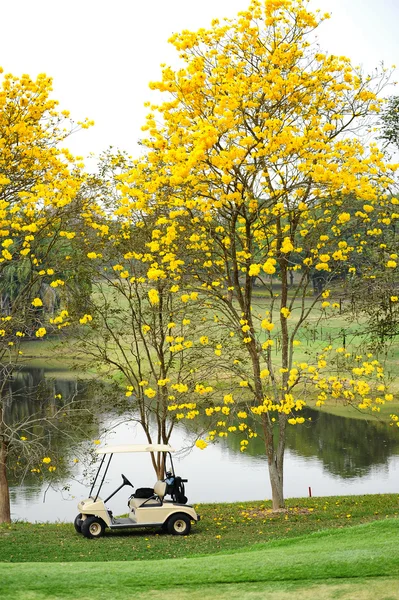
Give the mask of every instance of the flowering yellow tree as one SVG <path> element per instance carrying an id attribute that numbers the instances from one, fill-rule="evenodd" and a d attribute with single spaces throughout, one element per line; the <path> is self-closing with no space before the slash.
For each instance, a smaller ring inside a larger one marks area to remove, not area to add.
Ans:
<path id="1" fill-rule="evenodd" d="M 327 17 L 307 11 L 306 0 L 254 0 L 235 20 L 214 21 L 210 29 L 176 34 L 171 40 L 185 65 L 177 71 L 165 66 L 161 81 L 150 86 L 168 96 L 164 103 L 152 106 L 145 125 L 147 154 L 121 179 L 122 213 L 133 222 L 136 211 L 162 212 L 153 227 L 150 259 L 161 277 L 191 275 L 191 289 L 199 292 L 203 316 L 209 323 L 209 334 L 196 341 L 219 367 L 224 388 L 218 410 L 228 416 L 233 410 L 240 421 L 235 427 L 222 417 L 210 435 L 210 439 L 238 428 L 249 437 L 255 433 L 246 422 L 249 412 L 240 408 L 239 399 L 248 401 L 253 415 L 259 419 L 267 455 L 274 507 L 283 506 L 283 464 L 286 425 L 304 421 L 297 415 L 310 388 L 314 390 L 320 405 L 330 396 L 364 407 L 378 406 L 391 398 L 384 388 L 382 366 L 372 357 L 362 357 L 341 344 L 316 345 L 311 355 L 304 356 L 300 349 L 306 331 L 320 318 L 329 318 L 339 306 L 330 297 L 334 278 L 341 273 L 351 273 L 375 232 L 369 228 L 369 215 L 380 213 L 382 230 L 386 219 L 398 219 L 389 199 L 395 165 L 387 164 L 376 143 L 365 143 L 358 134 L 380 107 L 377 95 L 389 76 L 384 72 L 372 78 L 366 77 L 345 58 L 323 54 L 311 43 L 313 31 Z M 264 285 L 268 306 L 260 306 L 253 291 L 255 282 Z M 318 292 L 311 300 L 311 280 L 315 274 L 323 280 Z M 384 268 L 396 269 L 396 255 L 388 251 Z M 289 293 L 292 271 L 296 282 Z"/>
<path id="2" fill-rule="evenodd" d="M 108 190 L 109 213 L 97 209 L 92 204 L 86 230 L 86 270 L 92 273 L 93 290 L 84 312 L 80 309 L 80 298 L 68 304 L 69 311 L 61 311 L 53 321 L 60 329 L 69 323 L 75 323 L 76 348 L 75 355 L 84 357 L 85 364 L 101 373 L 104 380 L 116 382 L 121 393 L 112 408 L 125 414 L 130 412 L 130 419 L 139 425 L 149 443 L 169 443 L 176 422 L 183 418 L 193 419 L 199 414 L 195 403 L 187 397 L 188 390 L 193 389 L 198 359 L 193 347 L 193 332 L 199 328 L 192 307 L 196 305 L 199 292 L 182 293 L 182 275 L 173 271 L 184 263 L 178 258 L 166 273 L 154 260 L 156 221 L 162 221 L 162 216 L 137 210 L 131 219 L 125 216 L 124 201 Z M 164 456 L 160 453 L 150 455 L 158 479 L 164 476 Z M 169 411 L 170 403 L 175 403 L 179 410 Z M 107 157 L 112 162 L 118 158 Z M 112 207 L 109 200 L 113 196 Z M 93 230 L 97 236 L 93 240 Z"/>
<path id="3" fill-rule="evenodd" d="M 27 334 L 39 339 L 46 335 L 47 327 L 42 315 L 44 293 L 65 286 L 65 280 L 60 274 L 67 271 L 71 257 L 64 249 L 76 235 L 73 216 L 81 214 L 82 208 L 78 195 L 83 179 L 80 163 L 61 145 L 74 127 L 66 112 L 57 112 L 57 101 L 50 99 L 51 79 L 42 74 L 33 81 L 27 74 L 19 78 L 7 73 L 2 79 L 0 92 L 0 301 L 0 522 L 10 520 L 10 514 L 6 468 L 7 457 L 11 446 L 24 443 L 17 429 L 6 422 L 2 404 L 7 396 L 8 383 L 22 353 L 20 342 Z M 80 126 L 87 127 L 90 123 L 84 122 Z"/>

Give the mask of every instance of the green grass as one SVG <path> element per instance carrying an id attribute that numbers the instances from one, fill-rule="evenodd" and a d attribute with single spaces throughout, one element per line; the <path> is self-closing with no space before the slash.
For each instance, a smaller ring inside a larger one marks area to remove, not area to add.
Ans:
<path id="1" fill-rule="evenodd" d="M 380 412 L 374 412 L 371 410 L 363 410 L 354 405 L 344 405 L 340 400 L 328 399 L 323 406 L 319 407 L 316 406 L 316 399 L 312 398 L 306 398 L 306 404 L 308 407 L 318 411 L 341 417 L 369 421 L 374 422 L 379 421 L 388 422 L 392 421 L 390 415 L 399 413 L 399 399 L 387 402 L 386 404 L 380 406 Z M 398 397 L 397 393 L 394 394 Z"/>
<path id="2" fill-rule="evenodd" d="M 137 530 L 121 532 L 108 531 L 104 539 L 90 540 L 76 534 L 72 524 L 40 524 L 18 523 L 0 526 L 0 561 L 14 563 L 28 562 L 81 561 L 121 561 L 178 558 L 239 551 L 252 548 L 260 543 L 270 543 L 300 536 L 326 529 L 347 528 L 354 525 L 399 515 L 399 494 L 293 499 L 287 500 L 287 511 L 283 513 L 272 513 L 270 502 L 253 502 L 226 504 L 210 504 L 197 506 L 202 521 L 194 526 L 190 535 L 182 538 L 160 533 L 155 530 Z"/>
<path id="3" fill-rule="evenodd" d="M 195 586 L 180 586 L 176 588 L 171 588 L 143 590 L 132 586 L 119 587 L 116 581 L 108 590 L 102 582 L 93 581 L 93 589 L 84 588 L 83 596 L 78 581 L 73 583 L 74 595 L 66 595 L 56 588 L 42 590 L 32 590 L 28 581 L 27 588 L 12 589 L 6 588 L 7 600 L 68 600 L 108 600 L 112 594 L 112 600 L 127 600 L 131 598 L 135 600 L 203 600 L 214 598 L 218 600 L 374 600 L 399 600 L 399 579 L 380 577 L 361 579 L 329 579 L 320 584 L 312 581 L 267 583 L 268 582 L 250 582 L 238 584 L 219 584 Z"/>
<path id="4" fill-rule="evenodd" d="M 323 531 L 294 539 L 276 540 L 266 544 L 262 543 L 246 551 L 227 554 L 223 553 L 189 558 L 132 562 L 135 554 L 126 546 L 126 561 L 89 563 L 83 560 L 66 563 L 44 563 L 0 564 L 1 592 L 4 598 L 19 600 L 59 600 L 63 599 L 84 600 L 120 600 L 132 597 L 141 599 L 145 596 L 153 598 L 252 598 L 269 597 L 278 600 L 298 598 L 316 599 L 339 597 L 366 599 L 371 597 L 371 592 L 381 600 L 398 598 L 399 564 L 399 519 L 387 519 L 350 528 Z M 182 544 L 184 538 L 176 540 Z M 385 578 L 370 580 L 366 578 Z"/>
<path id="5" fill-rule="evenodd" d="M 72 380 L 81 379 L 88 379 L 97 377 L 98 373 L 88 367 L 82 357 L 76 357 L 75 339 L 71 337 L 54 335 L 38 340 L 31 340 L 23 342 L 21 346 L 22 354 L 20 364 L 31 368 L 40 368 L 45 370 L 45 376 L 52 379 Z"/>

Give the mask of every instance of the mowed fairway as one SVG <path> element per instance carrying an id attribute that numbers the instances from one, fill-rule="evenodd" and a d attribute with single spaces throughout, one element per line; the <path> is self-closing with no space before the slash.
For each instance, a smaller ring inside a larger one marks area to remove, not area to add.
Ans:
<path id="1" fill-rule="evenodd" d="M 0 598 L 14 600 L 118 600 L 151 598 L 156 600 L 222 598 L 270 598 L 274 600 L 312 599 L 323 600 L 337 598 L 366 600 L 371 599 L 386 600 L 399 599 L 399 519 L 387 519 L 350 528 L 323 531 L 298 538 L 259 544 L 249 550 L 232 554 L 218 554 L 182 559 L 128 562 L 12 563 L 0 565 Z"/>

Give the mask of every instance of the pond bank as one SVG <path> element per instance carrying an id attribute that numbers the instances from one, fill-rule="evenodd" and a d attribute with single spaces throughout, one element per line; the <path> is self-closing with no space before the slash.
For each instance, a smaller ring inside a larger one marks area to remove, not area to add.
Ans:
<path id="1" fill-rule="evenodd" d="M 23 364 L 28 368 L 42 368 L 46 370 L 46 377 L 50 378 L 77 379 L 93 379 L 101 377 L 101 372 L 88 369 L 83 358 L 76 358 L 73 354 L 74 338 L 66 338 L 62 340 L 50 336 L 46 339 L 24 341 L 23 348 Z M 316 406 L 316 400 L 309 397 L 306 401 L 308 407 L 325 413 L 352 419 L 369 420 L 387 422 L 391 421 L 390 414 L 399 414 L 399 396 L 398 399 L 382 405 L 379 413 L 361 410 L 354 406 L 344 406 L 338 401 L 329 400 L 320 408 Z M 63 353 L 57 356 L 56 349 L 62 346 Z M 398 382 L 392 387 L 392 391 L 397 392 Z"/>

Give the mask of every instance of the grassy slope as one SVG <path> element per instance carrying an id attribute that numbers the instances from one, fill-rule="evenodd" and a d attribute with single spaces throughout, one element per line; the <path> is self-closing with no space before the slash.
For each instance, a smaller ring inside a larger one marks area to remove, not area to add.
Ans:
<path id="1" fill-rule="evenodd" d="M 395 494 L 379 495 L 293 499 L 287 500 L 287 513 L 272 513 L 270 502 L 256 502 L 202 505 L 197 508 L 203 520 L 193 527 L 192 534 L 183 538 L 160 534 L 155 530 L 140 530 L 120 532 L 108 532 L 103 539 L 92 541 L 75 534 L 72 524 L 40 524 L 18 523 L 0 526 L 0 561 L 9 562 L 100 561 L 122 561 L 175 558 L 241 551 L 261 543 L 304 535 L 321 530 L 347 527 L 375 520 L 397 516 L 399 512 L 399 496 Z"/>
<path id="2" fill-rule="evenodd" d="M 324 531 L 303 537 L 260 544 L 247 552 L 158 561 L 90 563 L 85 562 L 63 563 L 0 564 L 0 578 L 3 597 L 9 599 L 43 600 L 47 599 L 100 600 L 111 597 L 115 600 L 120 600 L 131 597 L 144 598 L 144 593 L 153 598 L 179 598 L 230 597 L 229 590 L 237 597 L 240 590 L 240 584 L 250 583 L 256 595 L 252 596 L 246 585 L 241 588 L 241 598 L 261 597 L 261 593 L 271 598 L 299 598 L 297 592 L 309 599 L 336 597 L 338 590 L 327 586 L 336 578 L 352 579 L 345 583 L 351 595 L 347 598 L 367 598 L 371 591 L 379 598 L 397 598 L 399 575 L 399 519 L 387 519 L 351 528 Z M 378 580 L 367 582 L 367 588 L 362 588 L 365 578 L 386 577 L 385 581 L 377 596 Z M 160 590 L 161 594 L 156 595 L 152 590 Z M 308 592 L 304 596 L 304 585 Z M 357 587 L 359 593 L 353 594 Z"/>

